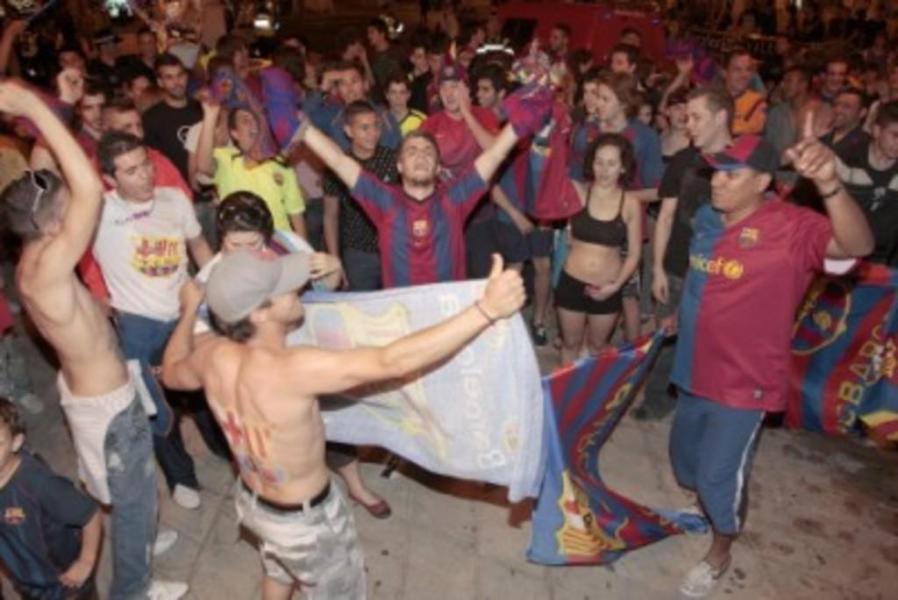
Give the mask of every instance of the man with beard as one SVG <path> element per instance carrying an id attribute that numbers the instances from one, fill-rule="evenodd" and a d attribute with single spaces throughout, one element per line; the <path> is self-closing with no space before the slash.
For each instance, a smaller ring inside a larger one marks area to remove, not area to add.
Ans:
<path id="1" fill-rule="evenodd" d="M 385 288 L 465 279 L 466 273 L 464 223 L 488 189 L 488 182 L 518 140 L 530 134 L 544 123 L 551 107 L 551 95 L 527 99 L 523 95 L 506 106 L 510 121 L 486 150 L 446 181 L 440 181 L 441 160 L 440 149 L 434 137 L 422 129 L 410 133 L 399 148 L 397 166 L 401 180 L 400 185 L 388 185 L 364 170 L 321 132 L 307 123 L 297 133 L 296 140 L 304 142 L 349 188 L 351 194 L 378 229 L 378 243 L 381 255 L 382 281 Z"/>
<path id="2" fill-rule="evenodd" d="M 143 116 L 143 121 L 146 143 L 164 154 L 175 164 L 185 181 L 189 181 L 188 153 L 184 145 L 188 128 L 202 120 L 203 114 L 200 104 L 187 96 L 187 86 L 188 76 L 187 71 L 179 59 L 172 54 L 166 53 L 158 56 L 155 66 L 158 86 L 162 92 L 162 100 L 147 110 Z"/>

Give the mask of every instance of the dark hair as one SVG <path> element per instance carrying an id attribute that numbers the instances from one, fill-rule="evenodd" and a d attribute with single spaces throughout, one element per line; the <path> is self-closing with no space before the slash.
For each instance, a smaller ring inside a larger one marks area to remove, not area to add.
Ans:
<path id="1" fill-rule="evenodd" d="M 363 114 L 373 114 L 377 115 L 377 111 L 372 103 L 366 100 L 359 100 L 352 102 L 345 107 L 343 111 L 343 122 L 350 125 L 355 118 L 356 117 Z"/>
<path id="2" fill-rule="evenodd" d="M 217 230 L 219 239 L 223 240 L 227 233 L 236 232 L 256 232 L 262 235 L 267 244 L 270 240 L 274 231 L 273 219 L 270 210 L 263 199 L 254 193 L 247 191 L 238 191 L 227 195 L 217 208 L 216 221 Z"/>
<path id="3" fill-rule="evenodd" d="M 220 37 L 217 41 L 215 47 L 215 55 L 220 56 L 227 60 L 229 64 L 233 63 L 234 56 L 239 52 L 248 50 L 247 42 L 239 35 L 234 33 L 229 33 Z"/>
<path id="4" fill-rule="evenodd" d="M 596 78 L 592 80 L 606 86 L 612 90 L 622 107 L 627 118 L 631 118 L 638 114 L 639 107 L 642 105 L 642 96 L 638 89 L 638 83 L 636 79 L 632 74 L 620 73 L 603 72 Z"/>
<path id="5" fill-rule="evenodd" d="M 374 17 L 368 21 L 367 26 L 368 27 L 374 28 L 381 33 L 386 37 L 389 38 L 389 29 L 387 24 L 382 18 L 378 17 Z"/>
<path id="6" fill-rule="evenodd" d="M 364 67 L 357 61 L 341 61 L 335 64 L 333 68 L 328 70 L 345 71 L 350 70 L 354 70 L 358 73 L 361 78 L 365 79 L 366 75 Z"/>
<path id="7" fill-rule="evenodd" d="M 168 67 L 177 66 L 186 71 L 186 68 L 180 59 L 176 56 L 168 52 L 166 52 L 159 55 L 156 60 L 154 68 L 157 76 L 161 76 L 161 71 L 163 67 Z"/>
<path id="8" fill-rule="evenodd" d="M 477 71 L 473 79 L 476 82 L 481 79 L 486 79 L 490 81 L 494 89 L 498 93 L 507 89 L 508 81 L 505 70 L 497 64 L 487 64 Z"/>
<path id="9" fill-rule="evenodd" d="M 638 29 L 631 27 L 626 27 L 622 29 L 619 37 L 622 37 L 626 35 L 636 35 L 642 41 L 642 33 Z"/>
<path id="10" fill-rule="evenodd" d="M 111 98 L 112 95 L 104 83 L 100 81 L 91 79 L 86 79 L 84 85 L 84 89 L 82 97 L 91 96 L 103 95 L 107 100 Z"/>
<path id="11" fill-rule="evenodd" d="M 15 235 L 27 242 L 39 238 L 42 234 L 41 227 L 55 210 L 57 194 L 63 183 L 60 177 L 51 171 L 44 169 L 36 171 L 28 171 L 7 185 L 0 196 L 0 206 L 2 206 L 4 225 Z"/>
<path id="12" fill-rule="evenodd" d="M 126 97 L 115 97 L 104 105 L 104 110 L 110 110 L 119 113 L 129 112 L 133 111 L 138 112 L 137 107 L 131 99 Z"/>
<path id="13" fill-rule="evenodd" d="M 104 133 L 99 142 L 97 151 L 100 164 L 101 173 L 112 176 L 116 170 L 115 159 L 119 156 L 133 150 L 144 146 L 143 141 L 130 133 L 119 131 L 108 131 Z"/>
<path id="14" fill-rule="evenodd" d="M 783 75 L 783 79 L 787 75 L 791 73 L 797 73 L 806 84 L 810 83 L 812 76 L 810 71 L 805 66 L 801 65 L 791 65 L 784 70 Z"/>
<path id="15" fill-rule="evenodd" d="M 670 93 L 667 99 L 667 105 L 668 107 L 679 104 L 684 104 L 688 102 L 689 96 L 689 90 L 686 88 L 679 88 Z"/>
<path id="16" fill-rule="evenodd" d="M 296 48 L 282 45 L 275 51 L 272 61 L 274 66 L 281 68 L 289 74 L 295 82 L 300 83 L 304 81 L 305 77 L 305 58 L 302 52 Z"/>
<path id="17" fill-rule="evenodd" d="M 881 128 L 886 127 L 895 123 L 898 122 L 898 101 L 892 101 L 881 105 L 878 109 L 874 125 Z"/>
<path id="18" fill-rule="evenodd" d="M 248 341 L 256 334 L 256 327 L 251 321 L 251 317 L 248 316 L 234 323 L 227 323 L 221 320 L 210 309 L 209 313 L 211 326 L 216 332 L 236 342 L 241 343 Z M 271 306 L 271 300 L 266 300 L 257 308 L 266 308 Z"/>
<path id="19" fill-rule="evenodd" d="M 0 422 L 4 423 L 9 428 L 10 432 L 13 436 L 19 435 L 25 433 L 25 424 L 21 417 L 20 411 L 13 401 L 0 395 Z"/>
<path id="20" fill-rule="evenodd" d="M 868 95 L 861 89 L 853 86 L 849 86 L 842 89 L 836 94 L 836 97 L 846 94 L 852 95 L 856 96 L 859 100 L 861 109 L 863 109 L 868 107 L 870 103 Z"/>
<path id="21" fill-rule="evenodd" d="M 408 75 L 401 71 L 393 70 L 385 82 L 384 87 L 384 93 L 388 90 L 391 85 L 396 84 L 402 84 L 411 92 L 411 86 Z"/>
<path id="22" fill-rule="evenodd" d="M 151 85 L 155 85 L 155 82 L 144 72 L 134 70 L 132 71 L 126 71 L 123 80 L 126 87 L 130 88 L 136 80 L 140 78 L 144 78 L 148 80 Z"/>
<path id="23" fill-rule="evenodd" d="M 609 60 L 615 54 L 622 54 L 626 55 L 628 62 L 632 65 L 639 65 L 640 53 L 636 47 L 628 44 L 619 43 L 614 46 L 609 54 Z"/>
<path id="24" fill-rule="evenodd" d="M 745 47 L 738 46 L 726 52 L 723 64 L 725 69 L 729 68 L 732 60 L 740 56 L 747 56 L 750 58 L 752 58 L 751 52 Z"/>
<path id="25" fill-rule="evenodd" d="M 435 137 L 429 132 L 420 128 L 406 134 L 399 147 L 397 155 L 400 154 L 405 145 L 412 139 L 423 139 L 430 143 L 433 147 L 435 149 L 438 163 L 441 161 L 441 157 L 439 147 Z"/>
<path id="26" fill-rule="evenodd" d="M 590 182 L 594 181 L 594 170 L 593 166 L 598 149 L 608 146 L 612 146 L 618 149 L 621 161 L 622 171 L 619 181 L 620 185 L 629 181 L 635 169 L 635 157 L 632 145 L 623 135 L 616 133 L 602 133 L 588 146 L 584 160 L 584 179 Z"/>
<path id="27" fill-rule="evenodd" d="M 559 23 L 554 24 L 553 28 L 564 33 L 567 38 L 570 38 L 572 31 L 571 27 L 565 23 Z"/>
<path id="28" fill-rule="evenodd" d="M 712 85 L 710 86 L 701 86 L 692 90 L 687 97 L 689 101 L 700 98 L 704 98 L 711 113 L 716 113 L 722 110 L 726 112 L 727 124 L 731 123 L 735 112 L 735 107 L 733 97 L 721 86 Z"/>
<path id="29" fill-rule="evenodd" d="M 251 115 L 258 125 L 262 125 L 259 121 L 258 116 L 247 106 L 243 105 L 239 105 L 229 110 L 227 117 L 227 126 L 229 132 L 236 129 L 236 122 L 237 114 L 241 111 L 247 112 Z"/>

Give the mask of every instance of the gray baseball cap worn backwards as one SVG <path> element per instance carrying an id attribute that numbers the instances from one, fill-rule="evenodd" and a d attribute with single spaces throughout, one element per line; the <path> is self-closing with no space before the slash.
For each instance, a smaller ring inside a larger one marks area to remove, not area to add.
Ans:
<path id="1" fill-rule="evenodd" d="M 212 270 L 206 285 L 206 300 L 209 308 L 216 318 L 226 323 L 233 324 L 247 317 L 257 308 L 272 298 L 301 289 L 308 282 L 310 275 L 310 255 L 306 253 L 294 253 L 282 256 L 246 250 L 240 250 L 226 254 Z"/>

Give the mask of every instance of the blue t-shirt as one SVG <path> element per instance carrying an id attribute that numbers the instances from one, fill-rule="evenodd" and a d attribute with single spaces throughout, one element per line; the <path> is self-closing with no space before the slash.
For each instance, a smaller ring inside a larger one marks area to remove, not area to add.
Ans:
<path id="1" fill-rule="evenodd" d="M 63 598 L 65 590 L 58 579 L 80 555 L 82 528 L 98 510 L 97 504 L 74 486 L 70 480 L 55 473 L 40 460 L 23 450 L 20 454 L 21 464 L 4 487 L 0 488 L 0 561 L 14 580 L 16 587 L 25 597 L 47 599 Z"/>

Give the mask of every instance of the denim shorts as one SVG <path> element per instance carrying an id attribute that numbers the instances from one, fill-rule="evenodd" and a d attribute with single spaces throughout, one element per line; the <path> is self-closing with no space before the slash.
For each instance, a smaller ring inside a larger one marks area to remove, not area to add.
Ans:
<path id="1" fill-rule="evenodd" d="M 309 600 L 340 599 L 352 600 L 365 598 L 366 582 L 363 557 L 352 513 L 337 485 L 331 484 L 329 493 L 321 503 L 314 506 L 306 505 L 300 510 L 277 510 L 260 503 L 254 494 L 240 484 L 235 495 L 236 509 L 239 521 L 260 540 L 259 548 L 266 575 L 286 585 L 298 583 Z"/>

